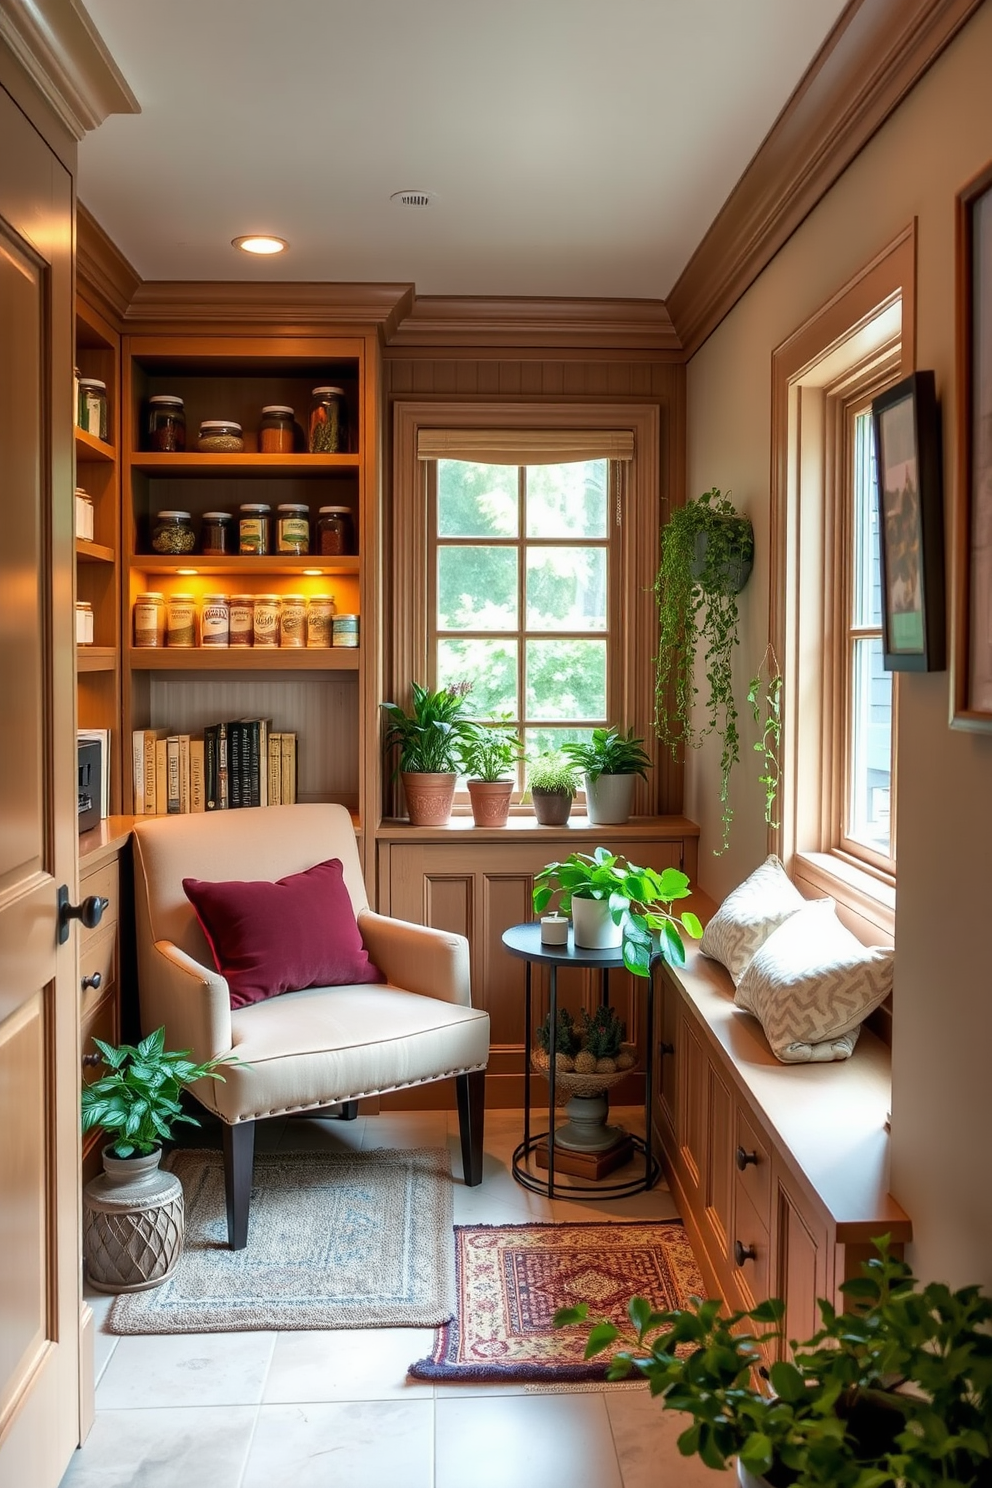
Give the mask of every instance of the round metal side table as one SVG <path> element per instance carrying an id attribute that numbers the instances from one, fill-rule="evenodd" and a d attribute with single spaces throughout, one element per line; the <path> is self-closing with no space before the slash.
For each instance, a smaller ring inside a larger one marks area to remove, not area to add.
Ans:
<path id="1" fill-rule="evenodd" d="M 601 1006 L 609 1003 L 608 971 L 624 967 L 620 947 L 602 950 L 574 946 L 571 926 L 567 946 L 543 944 L 538 921 L 509 927 L 501 937 L 507 952 L 525 961 L 525 1025 L 524 1128 L 523 1140 L 514 1151 L 511 1164 L 514 1179 L 527 1189 L 550 1198 L 577 1198 L 591 1193 L 606 1198 L 619 1198 L 651 1189 L 660 1177 L 660 1164 L 650 1149 L 653 1087 L 653 1056 L 654 974 L 643 980 L 646 992 L 645 1139 L 630 1134 L 634 1150 L 644 1155 L 644 1172 L 638 1177 L 617 1183 L 555 1184 L 555 1117 L 556 1071 L 553 1057 L 548 1068 L 548 1131 L 531 1133 L 531 1109 L 532 965 L 544 965 L 549 969 L 550 1027 L 557 1026 L 557 975 L 559 968 L 591 968 L 601 970 Z M 531 1154 L 547 1143 L 547 1181 L 538 1178 L 527 1166 Z"/>

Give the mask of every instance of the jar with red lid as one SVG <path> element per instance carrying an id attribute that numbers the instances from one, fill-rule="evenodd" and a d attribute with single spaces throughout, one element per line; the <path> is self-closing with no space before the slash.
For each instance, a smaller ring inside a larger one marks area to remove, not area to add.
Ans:
<path id="1" fill-rule="evenodd" d="M 317 528 L 318 539 L 317 550 L 321 556 L 336 556 L 354 553 L 354 538 L 351 511 L 347 506 L 326 506 L 319 509 Z"/>

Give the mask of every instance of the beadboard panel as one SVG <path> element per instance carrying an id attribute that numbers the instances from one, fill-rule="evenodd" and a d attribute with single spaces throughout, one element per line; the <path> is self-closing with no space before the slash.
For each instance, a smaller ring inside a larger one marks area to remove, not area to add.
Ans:
<path id="1" fill-rule="evenodd" d="M 200 733 L 206 725 L 237 718 L 271 718 L 273 730 L 298 733 L 298 796 L 301 801 L 332 799 L 355 808 L 358 796 L 358 685 L 355 675 L 333 676 L 273 672 L 253 680 L 243 672 L 231 677 L 191 673 L 157 674 L 150 679 L 150 728 L 166 728 L 175 733 Z"/>

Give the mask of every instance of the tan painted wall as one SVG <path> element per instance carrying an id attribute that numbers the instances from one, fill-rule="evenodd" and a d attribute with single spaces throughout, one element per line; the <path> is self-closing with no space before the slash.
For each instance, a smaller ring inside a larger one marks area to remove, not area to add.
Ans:
<path id="1" fill-rule="evenodd" d="M 992 739 L 949 730 L 949 678 L 943 673 L 902 679 L 899 710 L 899 844 L 893 1061 L 893 1192 L 915 1223 L 912 1260 L 923 1278 L 992 1286 L 992 975 L 988 927 L 992 902 Z M 917 366 L 934 369 L 943 411 L 946 496 L 953 490 L 955 459 L 954 197 L 958 189 L 992 157 L 992 4 L 987 2 L 690 363 L 688 371 L 688 493 L 695 496 L 713 483 L 728 488 L 756 525 L 756 570 L 743 596 L 738 695 L 762 653 L 767 627 L 771 352 L 913 218 L 918 218 Z M 737 812 L 729 853 L 717 859 L 719 819 L 715 806 L 716 753 L 708 748 L 689 759 L 685 810 L 703 825 L 699 872 L 703 889 L 720 898 L 761 860 L 766 849 L 759 791 L 748 729 L 733 791 Z"/>

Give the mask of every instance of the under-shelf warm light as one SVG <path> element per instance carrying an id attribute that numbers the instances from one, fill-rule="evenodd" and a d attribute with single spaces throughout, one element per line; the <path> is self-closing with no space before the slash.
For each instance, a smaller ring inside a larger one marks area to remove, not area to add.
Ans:
<path id="1" fill-rule="evenodd" d="M 199 571 L 195 568 L 178 568 L 176 571 L 177 575 L 185 577 L 198 575 Z"/>
<path id="2" fill-rule="evenodd" d="M 254 234 L 237 237 L 232 242 L 232 246 L 245 252 L 260 255 L 271 255 L 278 254 L 288 249 L 288 243 L 283 239 L 267 235 Z"/>
<path id="3" fill-rule="evenodd" d="M 308 568 L 303 570 L 303 575 L 310 577 L 318 577 L 323 574 L 323 570 L 319 568 Z"/>

